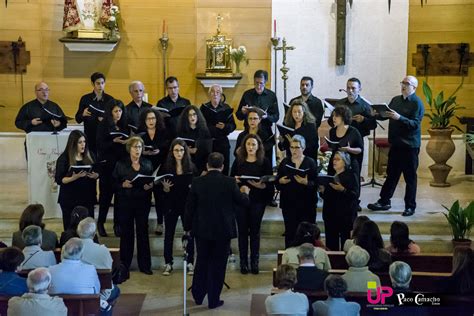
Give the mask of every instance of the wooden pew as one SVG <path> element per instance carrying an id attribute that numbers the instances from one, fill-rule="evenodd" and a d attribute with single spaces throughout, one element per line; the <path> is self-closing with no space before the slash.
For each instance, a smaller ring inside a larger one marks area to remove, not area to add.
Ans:
<path id="1" fill-rule="evenodd" d="M 85 316 L 100 315 L 100 299 L 98 294 L 82 295 L 56 295 L 63 298 L 65 304 L 68 309 L 68 316 Z M 0 316 L 6 316 L 8 307 L 8 301 L 12 296 L 0 296 Z"/>
<path id="2" fill-rule="evenodd" d="M 106 289 L 111 289 L 112 287 L 112 271 L 109 269 L 97 269 L 97 273 L 99 278 L 101 290 Z M 27 278 L 28 274 L 31 270 L 23 270 L 18 272 L 18 274 L 22 277 Z"/>
<path id="3" fill-rule="evenodd" d="M 435 272 L 445 272 L 447 273 L 452 271 L 452 253 L 422 253 L 417 255 L 401 254 L 392 255 L 392 261 L 403 261 L 410 265 L 412 271 Z M 345 257 L 345 253 L 342 251 L 327 251 L 330 260 L 332 269 L 347 269 L 348 267 Z M 282 263 L 283 250 L 279 250 L 277 260 L 278 265 Z"/>

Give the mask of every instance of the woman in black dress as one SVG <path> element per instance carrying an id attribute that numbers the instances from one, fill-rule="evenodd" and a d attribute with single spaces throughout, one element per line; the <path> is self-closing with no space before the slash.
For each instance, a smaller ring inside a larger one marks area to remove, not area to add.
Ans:
<path id="1" fill-rule="evenodd" d="M 263 145 L 259 137 L 253 134 L 248 134 L 242 141 L 243 144 L 238 151 L 231 169 L 231 176 L 235 177 L 239 185 L 247 185 L 250 189 L 249 197 L 250 203 L 248 207 L 239 207 L 237 215 L 239 252 L 240 256 L 240 268 L 242 274 L 247 274 L 249 270 L 248 265 L 248 255 L 249 235 L 250 237 L 250 266 L 252 274 L 259 274 L 259 268 L 260 229 L 263 216 L 267 202 L 272 199 L 273 187 L 272 183 L 265 183 L 255 180 L 244 180 L 239 178 L 242 176 L 251 176 L 260 177 L 272 174 L 272 168 L 270 163 L 264 156 L 264 150 Z"/>
<path id="2" fill-rule="evenodd" d="M 239 134 L 237 138 L 236 143 L 234 154 L 236 157 L 238 148 L 240 147 L 245 136 L 249 134 L 258 135 L 262 141 L 264 149 L 265 157 L 269 162 L 272 162 L 273 152 L 274 147 L 275 143 L 275 139 L 273 134 L 269 134 L 260 125 L 261 121 L 261 117 L 259 113 L 255 110 L 249 110 L 246 119 L 244 123 L 244 130 Z"/>
<path id="3" fill-rule="evenodd" d="M 164 161 L 167 155 L 170 141 L 169 133 L 165 127 L 164 120 L 160 112 L 152 108 L 145 108 L 140 115 L 138 130 L 144 142 L 145 147 L 143 150 L 143 156 L 147 158 L 152 162 L 153 170 L 155 170 L 164 163 Z M 163 231 L 163 211 L 160 197 L 161 191 L 159 187 L 155 186 L 153 190 L 155 201 L 155 208 L 157 215 L 157 224 L 155 232 L 156 235 L 162 235 Z"/>
<path id="4" fill-rule="evenodd" d="M 213 139 L 213 144 L 212 151 L 221 153 L 224 157 L 224 165 L 223 174 L 228 175 L 229 171 L 230 157 L 230 145 L 228 135 L 236 129 L 234 118 L 232 113 L 222 121 L 217 121 L 215 118 L 217 113 L 226 111 L 230 112 L 231 107 L 222 100 L 223 95 L 221 86 L 216 84 L 215 84 L 210 87 L 208 92 L 210 101 L 201 106 L 201 111 L 207 123 L 210 134 Z"/>
<path id="5" fill-rule="evenodd" d="M 338 144 L 332 152 L 328 167 L 328 175 L 334 175 L 335 171 L 332 162 L 336 151 L 341 151 L 346 152 L 350 155 L 351 161 L 351 167 L 359 178 L 360 175 L 361 166 L 358 159 L 363 152 L 363 140 L 358 130 L 352 126 L 351 127 L 352 114 L 351 110 L 346 105 L 342 105 L 336 107 L 332 113 L 334 127 L 329 130 L 329 140 L 333 142 L 338 142 Z"/>
<path id="6" fill-rule="evenodd" d="M 212 140 L 204 118 L 199 108 L 193 105 L 189 105 L 184 109 L 179 118 L 177 130 L 177 137 L 185 140 L 189 148 L 189 152 L 192 160 L 200 174 L 206 167 L 207 158 L 212 150 Z"/>
<path id="7" fill-rule="evenodd" d="M 104 118 L 98 125 L 97 134 L 97 142 L 98 160 L 106 162 L 101 166 L 99 182 L 99 205 L 98 230 L 100 236 L 105 237 L 107 236 L 104 226 L 114 193 L 113 188 L 113 182 L 112 175 L 116 162 L 127 155 L 124 144 L 127 142 L 123 137 L 110 134 L 116 132 L 120 132 L 129 135 L 130 132 L 128 126 L 123 103 L 119 100 L 113 100 L 106 104 Z M 120 236 L 120 229 L 118 224 L 116 211 L 114 206 L 114 232 L 116 236 Z"/>
<path id="8" fill-rule="evenodd" d="M 342 250 L 346 240 L 350 238 L 350 234 L 354 221 L 357 216 L 358 199 L 360 188 L 356 173 L 350 167 L 351 163 L 349 153 L 337 151 L 335 154 L 332 161 L 335 172 L 335 177 L 334 182 L 325 187 L 319 186 L 324 200 L 323 209 L 323 218 L 325 227 L 326 245 L 329 249 L 335 251 Z"/>
<path id="9" fill-rule="evenodd" d="M 173 244 L 176 227 L 179 216 L 182 222 L 184 214 L 186 200 L 193 177 L 197 175 L 197 170 L 192 161 L 189 153 L 189 149 L 184 140 L 176 139 L 172 141 L 168 155 L 165 164 L 160 170 L 160 174 L 172 174 L 172 176 L 164 178 L 161 182 L 160 190 L 162 190 L 164 215 L 165 219 L 165 228 L 164 251 L 165 265 L 163 275 L 167 276 L 170 275 L 173 269 Z M 194 269 L 193 263 L 194 261 L 194 243 L 192 239 L 189 239 L 187 245 L 188 274 L 192 274 Z"/>
<path id="10" fill-rule="evenodd" d="M 62 210 L 63 226 L 65 231 L 69 227 L 72 209 L 77 206 L 83 206 L 87 208 L 90 217 L 94 217 L 94 206 L 97 202 L 96 189 L 96 181 L 99 176 L 96 170 L 90 169 L 89 170 L 76 168 L 73 167 L 90 166 L 94 163 L 93 157 L 89 151 L 85 135 L 84 133 L 78 130 L 73 130 L 69 135 L 65 150 L 58 158 L 56 164 L 56 169 L 55 180 L 60 186 L 58 201 Z"/>
<path id="11" fill-rule="evenodd" d="M 117 162 L 113 172 L 113 179 L 116 190 L 115 205 L 119 219 L 119 223 L 121 228 L 120 243 L 120 255 L 122 264 L 129 269 L 133 256 L 135 231 L 137 238 L 137 258 L 139 270 L 148 275 L 153 274 L 151 270 L 151 259 L 148 232 L 148 219 L 151 203 L 151 195 L 153 186 L 153 182 L 142 184 L 136 184 L 132 181 L 138 174 L 150 176 L 153 172 L 153 167 L 151 162 L 147 159 L 142 157 L 142 152 L 144 145 L 143 139 L 135 136 L 128 139 L 126 143 L 126 149 L 129 154 L 129 156 Z"/>
<path id="12" fill-rule="evenodd" d="M 307 221 L 305 222 L 315 223 L 316 215 L 317 189 L 316 185 L 317 175 L 317 162 L 311 158 L 304 155 L 305 141 L 304 137 L 300 135 L 294 135 L 290 143 L 291 156 L 283 159 L 278 168 L 278 173 L 276 185 L 280 192 L 280 207 L 282 211 L 285 224 L 285 248 L 289 247 L 295 236 L 296 229 L 300 222 Z"/>
<path id="13" fill-rule="evenodd" d="M 293 129 L 295 134 L 303 136 L 306 142 L 306 147 L 304 151 L 304 155 L 313 159 L 317 160 L 319 141 L 318 131 L 315 123 L 315 119 L 305 103 L 300 100 L 296 100 L 291 103 L 290 107 L 285 116 L 284 121 L 284 125 Z M 280 150 L 285 151 L 287 157 L 291 157 L 290 146 L 291 137 L 287 134 L 286 137 L 281 137 L 278 145 Z"/>

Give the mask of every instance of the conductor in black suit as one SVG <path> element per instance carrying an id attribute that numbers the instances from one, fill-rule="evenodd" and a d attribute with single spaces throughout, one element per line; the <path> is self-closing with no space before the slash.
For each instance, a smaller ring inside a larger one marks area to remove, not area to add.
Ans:
<path id="1" fill-rule="evenodd" d="M 195 236 L 197 252 L 197 256 L 192 288 L 192 294 L 196 304 L 201 305 L 206 294 L 208 295 L 208 308 L 213 309 L 223 305 L 224 301 L 220 300 L 220 294 L 224 283 L 227 261 L 230 248 L 230 240 L 237 237 L 236 228 L 236 204 L 247 206 L 249 202 L 248 194 L 250 190 L 247 186 L 243 186 L 239 189 L 235 179 L 222 174 L 224 158 L 222 154 L 214 152 L 209 155 L 207 165 L 207 174 L 193 180 L 186 204 L 186 210 L 184 220 L 184 229 L 187 235 L 191 232 Z"/>

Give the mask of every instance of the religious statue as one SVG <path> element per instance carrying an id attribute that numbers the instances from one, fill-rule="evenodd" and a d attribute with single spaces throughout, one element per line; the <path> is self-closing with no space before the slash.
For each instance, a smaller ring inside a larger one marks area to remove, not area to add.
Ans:
<path id="1" fill-rule="evenodd" d="M 115 19 L 112 8 L 117 6 L 114 6 L 113 0 L 65 0 L 64 6 L 63 27 L 63 31 L 68 32 L 72 37 L 79 38 L 88 38 L 105 39 L 107 34 L 109 34 L 111 30 L 108 26 L 110 25 L 111 17 L 115 22 Z"/>
<path id="2" fill-rule="evenodd" d="M 230 52 L 232 44 L 232 39 L 228 39 L 225 35 L 221 34 L 221 23 L 224 18 L 219 14 L 216 19 L 217 21 L 217 33 L 213 36 L 206 40 L 206 75 L 228 75 L 232 76 L 232 68 Z"/>

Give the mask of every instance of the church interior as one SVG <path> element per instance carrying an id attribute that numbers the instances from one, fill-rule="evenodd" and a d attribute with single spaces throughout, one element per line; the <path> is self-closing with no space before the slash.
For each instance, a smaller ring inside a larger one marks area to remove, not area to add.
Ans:
<path id="1" fill-rule="evenodd" d="M 129 84 L 136 79 L 144 83 L 147 101 L 154 105 L 167 94 L 165 80 L 169 75 L 179 78 L 179 93 L 198 106 L 209 101 L 208 88 L 211 83 L 221 84 L 228 104 L 236 110 L 243 93 L 254 87 L 253 74 L 260 69 L 268 71 L 269 77 L 265 87 L 276 92 L 279 109 L 283 114 L 283 104 L 300 94 L 300 78 L 309 75 L 314 79 L 313 94 L 321 99 L 344 99 L 347 78 L 358 77 L 362 83 L 361 96 L 373 103 L 388 103 L 393 96 L 400 94 L 400 81 L 407 75 L 414 75 L 420 81 L 416 93 L 425 104 L 425 113 L 431 113 L 421 84 L 426 81 L 436 95 L 443 90 L 446 97 L 456 92 L 456 102 L 460 107 L 451 119 L 450 125 L 456 126 L 450 138 L 455 148 L 446 164 L 451 167 L 443 180 L 435 179 L 429 167 L 435 163 L 427 152 L 431 126 L 429 117 L 424 117 L 421 124 L 421 144 L 419 158 L 416 214 L 403 218 L 405 182 L 400 180 L 392 200 L 392 208 L 385 212 L 373 212 L 366 206 L 379 198 L 380 186 L 371 184 L 361 187 L 359 215 L 366 215 L 379 226 L 385 245 L 389 244 L 392 221 L 404 221 L 409 227 L 411 237 L 425 253 L 433 255 L 453 252 L 452 231 L 443 213 L 456 201 L 465 206 L 472 202 L 474 144 L 466 142 L 466 133 L 474 131 L 474 52 L 474 0 L 337 0 L 172 0 L 96 0 L 90 2 L 115 4 L 119 9 L 112 27 L 90 28 L 99 38 L 80 38 L 65 26 L 68 3 L 89 0 L 5 0 L 0 6 L 0 151 L 0 241 L 10 245 L 22 211 L 32 200 L 33 192 L 51 187 L 49 177 L 32 186 L 30 180 L 31 172 L 25 156 L 25 133 L 15 127 L 15 118 L 21 106 L 34 98 L 35 84 L 46 81 L 50 91 L 50 99 L 59 104 L 66 115 L 73 118 L 82 95 L 91 92 L 90 75 L 98 70 L 107 76 L 105 91 L 126 104 L 130 101 Z M 239 271 L 237 239 L 232 240 L 233 255 L 228 261 L 226 281 L 230 288 L 224 288 L 221 295 L 226 304 L 215 311 L 195 304 L 188 290 L 186 300 L 189 314 L 210 315 L 261 315 L 265 313 L 264 299 L 272 292 L 273 269 L 277 267 L 277 252 L 284 249 L 284 226 L 281 208 L 267 205 L 261 227 L 260 271 L 258 275 L 241 275 Z M 139 273 L 134 257 L 129 280 L 120 285 L 122 295 L 114 308 L 114 315 L 179 315 L 183 313 L 183 278 L 181 237 L 183 230 L 179 222 L 173 245 L 175 256 L 175 271 L 169 276 L 163 276 L 163 236 L 155 236 L 156 216 L 153 209 L 148 220 L 153 276 Z M 366 139 L 362 172 L 365 181 L 375 180 L 382 183 L 386 177 L 387 149 L 377 145 L 371 133 Z M 219 33 L 230 40 L 233 47 L 245 46 L 247 59 L 238 65 L 226 54 L 219 70 L 219 51 L 210 49 L 209 42 Z M 63 229 L 59 206 L 55 202 L 48 204 L 44 224 L 59 235 Z M 110 234 L 99 241 L 110 248 L 119 248 L 120 239 Z M 375 139 L 387 139 L 388 122 L 380 122 Z M 325 240 L 321 203 L 319 200 L 316 219 Z M 111 211 L 105 228 L 112 233 Z M 77 123 L 72 118 L 67 127 L 73 130 Z M 50 136 L 55 146 L 59 146 L 57 136 Z M 243 129 L 243 122 L 236 120 L 238 131 Z M 319 133 L 327 133 L 323 123 Z M 187 286 L 191 284 L 192 277 L 187 276 Z M 65 139 L 59 141 L 64 147 Z"/>

